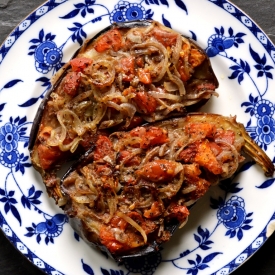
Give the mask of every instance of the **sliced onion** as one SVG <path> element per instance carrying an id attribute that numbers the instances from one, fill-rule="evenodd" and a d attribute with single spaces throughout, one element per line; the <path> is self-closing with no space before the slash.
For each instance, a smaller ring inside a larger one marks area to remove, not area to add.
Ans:
<path id="1" fill-rule="evenodd" d="M 130 123 L 136 112 L 136 108 L 133 104 L 129 103 L 123 103 L 119 105 L 111 101 L 109 101 L 105 103 L 108 107 L 112 107 L 113 108 L 122 114 L 125 119 L 126 117 L 126 121 L 125 125 L 127 128 L 130 124 Z"/>
<path id="2" fill-rule="evenodd" d="M 59 146 L 60 150 L 65 151 L 71 150 L 73 153 L 76 149 L 80 140 L 81 140 L 80 136 L 82 136 L 85 132 L 85 130 L 80 120 L 76 114 L 73 111 L 66 109 L 63 110 L 60 110 L 57 114 L 57 118 L 61 126 L 51 131 L 51 137 L 48 139 L 47 144 L 51 146 Z M 67 134 L 67 127 L 68 127 L 78 135 L 72 142 L 66 145 L 63 144 Z"/>
<path id="3" fill-rule="evenodd" d="M 90 196 L 84 195 L 80 196 L 73 196 L 73 200 L 78 203 L 83 204 L 87 204 L 91 202 L 91 199 L 88 197 Z"/>
<path id="4" fill-rule="evenodd" d="M 123 103 L 120 105 L 122 114 L 126 117 L 126 121 L 125 125 L 127 128 L 130 124 L 136 112 L 136 108 L 133 104 L 127 103 Z"/>
<path id="5" fill-rule="evenodd" d="M 179 229 L 183 228 L 187 223 L 188 221 L 188 217 L 186 217 L 186 219 L 179 225 Z"/>
<path id="6" fill-rule="evenodd" d="M 125 214 L 121 212 L 117 211 L 116 215 L 123 219 L 130 224 L 139 232 L 140 232 L 144 240 L 144 243 L 147 243 L 147 236 L 145 232 L 142 228 L 142 227 L 137 224 L 134 220 Z"/>
<path id="7" fill-rule="evenodd" d="M 108 120 L 104 121 L 100 124 L 99 129 L 105 129 L 121 124 L 124 120 L 122 118 L 118 119 L 120 118 L 113 120 Z"/>
<path id="8" fill-rule="evenodd" d="M 117 203 L 118 203 L 116 195 L 114 196 L 111 195 L 107 196 L 107 202 L 109 209 L 109 222 L 114 215 L 117 210 Z"/>
<path id="9" fill-rule="evenodd" d="M 49 139 L 47 141 L 47 145 L 52 146 L 57 146 L 65 140 L 67 132 L 66 128 L 63 128 L 60 126 L 55 129 L 51 130 L 51 134 Z"/>
<path id="10" fill-rule="evenodd" d="M 104 116 L 106 112 L 107 108 L 106 104 L 98 103 L 95 107 L 93 114 L 93 116 L 92 121 L 85 123 L 84 127 L 87 128 L 91 130 L 95 130 L 97 126 L 100 122 Z"/>
<path id="11" fill-rule="evenodd" d="M 99 88 L 103 88 L 107 86 L 109 86 L 114 82 L 115 76 L 115 68 L 114 64 L 112 60 L 98 59 L 93 62 L 93 64 L 86 69 L 85 72 L 86 73 L 90 75 L 92 84 Z"/>
<path id="12" fill-rule="evenodd" d="M 178 76 L 174 75 L 171 73 L 169 68 L 167 68 L 167 72 L 169 79 L 177 85 L 179 90 L 179 94 L 182 96 L 186 94 L 186 90 L 184 85 L 182 81 Z"/>
<path id="13" fill-rule="evenodd" d="M 174 46 L 172 54 L 172 58 L 171 62 L 175 65 L 176 68 L 180 55 L 180 51 L 182 50 L 182 37 L 181 35 L 177 35 L 176 45 Z"/>
<path id="14" fill-rule="evenodd" d="M 184 202 L 184 205 L 188 207 L 189 206 L 193 205 L 197 200 L 190 200 L 186 202 Z"/>
<path id="15" fill-rule="evenodd" d="M 178 86 L 173 82 L 164 82 L 164 89 L 168 92 L 173 92 L 178 90 Z"/>
<path id="16" fill-rule="evenodd" d="M 139 30 L 136 28 L 132 29 L 131 29 L 127 32 L 126 37 L 128 39 L 132 42 L 134 43 L 138 43 L 138 44 L 142 43 L 142 35 L 140 31 L 141 30 Z"/>
<path id="17" fill-rule="evenodd" d="M 183 188 L 181 192 L 183 193 L 181 194 L 187 194 L 196 190 L 197 188 L 197 186 L 193 185 L 195 186 L 189 186 L 185 188 Z"/>
<path id="18" fill-rule="evenodd" d="M 170 100 L 179 102 L 182 101 L 182 97 L 181 96 L 168 93 L 160 93 L 152 91 L 151 91 L 147 93 L 155 98 L 167 99 Z"/>
<path id="19" fill-rule="evenodd" d="M 57 114 L 57 118 L 62 128 L 65 127 L 66 129 L 65 123 L 70 125 L 74 131 L 79 135 L 77 136 L 82 136 L 85 132 L 85 130 L 78 116 L 72 111 L 68 109 L 62 109 L 64 110 L 60 110 Z"/>
<path id="20" fill-rule="evenodd" d="M 166 72 L 166 70 L 168 66 L 168 53 L 166 49 L 161 43 L 154 39 L 150 39 L 150 40 L 140 44 L 132 46 L 131 52 L 135 55 L 136 49 L 144 48 L 148 49 L 149 47 L 153 47 L 158 49 L 163 55 L 163 57 L 164 57 L 160 63 L 154 66 L 153 65 L 153 69 L 151 75 L 157 76 L 153 78 L 153 82 L 158 82 L 162 79 Z"/>
<path id="21" fill-rule="evenodd" d="M 135 156 L 142 153 L 142 149 L 138 148 L 134 148 L 136 149 L 133 149 L 129 155 L 120 162 L 121 167 L 122 166 L 131 159 Z"/>
<path id="22" fill-rule="evenodd" d="M 143 159 L 139 167 L 140 168 L 146 164 L 146 163 L 150 161 L 150 159 L 157 154 L 158 154 L 160 147 L 158 146 L 152 149 L 148 152 L 147 152 L 145 157 Z"/>
<path id="23" fill-rule="evenodd" d="M 61 151 L 66 151 L 70 150 L 71 153 L 74 153 L 76 150 L 79 144 L 79 143 L 82 139 L 81 137 L 77 137 L 73 139 L 73 141 L 68 144 L 65 145 L 62 143 L 59 144 L 59 147 Z"/>
<path id="24" fill-rule="evenodd" d="M 68 108 L 75 108 L 79 103 L 88 98 L 93 94 L 93 91 L 92 90 L 88 90 L 88 91 L 83 92 L 78 95 L 70 101 L 65 105 L 65 109 Z"/>
<path id="25" fill-rule="evenodd" d="M 178 179 L 174 178 L 172 183 L 170 183 L 164 187 L 160 188 L 159 189 L 161 199 L 168 198 L 170 198 L 169 199 L 177 194 L 181 187 L 183 183 L 184 179 L 184 172 L 182 164 L 178 163 L 180 164 L 177 168 L 176 172 L 174 173 L 179 173 L 180 171 L 180 175 Z"/>
<path id="26" fill-rule="evenodd" d="M 220 144 L 222 144 L 230 148 L 230 150 L 229 154 L 234 156 L 234 160 L 232 162 L 228 163 L 222 163 L 222 166 L 223 170 L 225 170 L 224 168 L 225 168 L 224 166 L 230 167 L 230 169 L 226 169 L 226 171 L 225 171 L 221 174 L 221 178 L 224 179 L 230 178 L 235 172 L 237 169 L 239 164 L 238 157 L 239 159 L 239 154 L 235 147 L 231 144 L 223 140 L 219 140 L 217 139 L 216 138 L 215 143 Z M 227 154 L 226 150 L 223 150 L 221 154 L 217 156 L 217 160 L 219 161 L 225 153 L 226 154 Z"/>

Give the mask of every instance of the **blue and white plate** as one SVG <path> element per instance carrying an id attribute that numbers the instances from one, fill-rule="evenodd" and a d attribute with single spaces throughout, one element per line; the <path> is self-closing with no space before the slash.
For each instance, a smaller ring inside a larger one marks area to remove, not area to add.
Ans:
<path id="1" fill-rule="evenodd" d="M 135 0 L 123 1 L 111 0 L 107 1 L 93 0 L 50 0 L 40 7 L 24 20 L 11 34 L 0 48 L 0 216 L 0 226 L 12 243 L 32 262 L 47 274 L 83 275 L 88 274 L 112 275 L 153 274 L 175 274 L 207 275 L 211 274 L 222 275 L 229 274 L 256 252 L 272 233 L 275 227 L 275 179 L 266 178 L 258 166 L 250 162 L 237 174 L 231 183 L 226 182 L 214 188 L 192 208 L 189 223 L 175 234 L 170 243 L 164 246 L 162 250 L 153 257 L 119 265 L 102 253 L 90 248 L 73 232 L 61 210 L 48 197 L 39 175 L 31 166 L 27 148 L 30 130 L 38 106 L 50 85 L 50 79 L 59 68 L 66 62 L 86 38 L 90 38 L 104 27 L 114 22 L 141 19 L 154 19 L 196 40 L 206 51 L 210 57 L 220 85 L 218 98 L 212 98 L 204 109 L 210 112 L 226 115 L 237 115 L 237 120 L 245 125 L 247 130 L 260 146 L 274 159 L 275 131 L 274 97 L 275 85 L 275 48 L 268 38 L 254 22 L 228 1 L 224 0 Z"/>

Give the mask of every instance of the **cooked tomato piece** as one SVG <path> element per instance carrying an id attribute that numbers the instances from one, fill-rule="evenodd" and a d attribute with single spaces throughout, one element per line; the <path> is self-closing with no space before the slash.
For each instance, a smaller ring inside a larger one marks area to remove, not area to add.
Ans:
<path id="1" fill-rule="evenodd" d="M 80 73 L 76 72 L 69 72 L 66 76 L 64 86 L 64 92 L 68 94 L 68 95 L 75 96 L 77 92 L 77 90 L 79 86 L 81 77 Z"/>
<path id="2" fill-rule="evenodd" d="M 137 66 L 141 68 L 144 68 L 145 64 L 144 59 L 144 57 L 140 56 L 138 56 L 135 61 Z"/>
<path id="3" fill-rule="evenodd" d="M 153 222 L 149 220 L 145 220 L 139 213 L 135 211 L 130 211 L 132 212 L 127 213 L 128 216 L 141 226 L 143 230 L 144 230 L 146 234 L 148 234 L 152 232 L 156 229 L 156 224 Z"/>
<path id="4" fill-rule="evenodd" d="M 148 180 L 155 182 L 164 181 L 168 181 L 174 178 L 175 175 L 180 171 L 182 166 L 178 163 L 170 160 L 160 159 L 159 160 L 155 160 L 151 162 L 146 163 L 143 167 L 136 171 L 136 174 Z"/>
<path id="5" fill-rule="evenodd" d="M 140 68 L 138 70 L 138 77 L 141 83 L 142 82 L 144 84 L 151 84 L 152 82 L 152 80 L 150 72 L 148 69 L 144 69 Z"/>
<path id="6" fill-rule="evenodd" d="M 202 52 L 197 49 L 191 49 L 189 58 L 189 62 L 193 68 L 197 67 L 198 66 L 204 61 L 206 57 L 205 56 Z"/>
<path id="7" fill-rule="evenodd" d="M 150 127 L 147 129 L 143 127 L 138 127 L 131 131 L 130 134 L 132 136 L 136 136 L 141 138 L 142 140 L 139 147 L 144 149 L 150 146 L 159 145 L 163 144 L 169 141 L 168 135 L 167 131 L 161 128 L 152 126 L 154 127 Z"/>
<path id="8" fill-rule="evenodd" d="M 201 175 L 201 171 L 198 164 L 193 164 L 184 165 L 184 170 L 185 182 L 186 186 L 195 186 L 196 188 L 195 190 L 188 194 L 190 200 L 191 199 L 195 200 L 203 196 L 209 188 L 210 184 L 211 186 L 210 182 L 204 179 L 199 177 Z"/>
<path id="9" fill-rule="evenodd" d="M 106 246 L 111 253 L 115 253 L 121 250 L 123 250 L 124 246 L 126 246 L 127 245 L 122 243 L 118 241 L 117 241 L 113 233 L 110 229 L 111 228 L 104 225 L 103 225 L 100 230 L 99 235 L 101 242 L 104 246 Z"/>
<path id="10" fill-rule="evenodd" d="M 178 159 L 179 160 L 183 161 L 185 163 L 191 163 L 193 162 L 198 150 L 197 147 L 198 147 L 197 143 L 192 143 L 194 144 L 191 144 L 185 149 L 180 152 Z"/>
<path id="11" fill-rule="evenodd" d="M 198 150 L 194 159 L 195 162 L 209 170 L 212 173 L 216 175 L 218 175 L 222 173 L 223 172 L 221 164 L 218 162 L 209 144 L 209 141 L 207 140 L 204 141 L 198 144 Z"/>
<path id="12" fill-rule="evenodd" d="M 92 60 L 92 59 L 84 57 L 77 57 L 79 58 L 75 58 L 70 61 L 71 66 L 73 71 L 76 72 L 80 72 L 82 71 L 90 65 L 91 65 L 93 61 Z"/>
<path id="13" fill-rule="evenodd" d="M 50 168 L 52 164 L 59 160 L 58 159 L 61 155 L 62 152 L 60 151 L 59 147 L 51 147 L 41 144 L 39 144 L 37 149 L 39 160 L 40 165 L 43 170 L 46 170 Z"/>
<path id="14" fill-rule="evenodd" d="M 135 59 L 132 57 L 126 57 L 121 59 L 119 64 L 117 67 L 117 71 L 122 72 L 123 72 L 123 81 L 129 82 L 133 80 L 135 72 Z"/>
<path id="15" fill-rule="evenodd" d="M 102 160 L 105 156 L 109 156 L 112 159 L 114 156 L 114 152 L 112 143 L 108 137 L 100 135 L 96 143 L 96 147 L 94 153 L 94 159 L 95 161 Z"/>
<path id="16" fill-rule="evenodd" d="M 152 114 L 156 109 L 158 104 L 155 98 L 149 95 L 145 92 L 138 92 L 135 97 L 134 100 L 138 107 L 143 113 L 148 114 Z"/>
<path id="17" fill-rule="evenodd" d="M 168 219 L 171 219 L 176 218 L 180 223 L 184 221 L 188 217 L 190 213 L 187 207 L 183 205 L 179 205 L 174 202 L 172 202 L 169 206 L 167 211 L 169 214 L 167 216 Z"/>
<path id="18" fill-rule="evenodd" d="M 143 216 L 149 219 L 153 219 L 159 216 L 163 213 L 164 209 L 164 208 L 163 204 L 157 201 L 155 201 L 152 205 L 150 209 L 144 211 L 144 212 Z"/>
<path id="19" fill-rule="evenodd" d="M 171 46 L 176 44 L 177 36 L 177 34 L 173 33 L 163 30 L 156 28 L 152 33 L 155 38 L 166 47 Z"/>
<path id="20" fill-rule="evenodd" d="M 192 163 L 194 164 L 192 164 L 184 165 L 184 174 L 185 178 L 189 179 L 188 180 L 192 182 L 193 180 L 195 181 L 201 173 L 201 169 L 200 171 L 199 166 L 200 165 Z"/>
<path id="21" fill-rule="evenodd" d="M 106 33 L 99 38 L 94 47 L 97 52 L 104 52 L 105 50 L 112 49 L 115 51 L 117 51 L 121 48 L 122 44 L 122 36 L 120 32 L 116 29 L 112 29 L 114 30 L 111 30 Z"/>
<path id="22" fill-rule="evenodd" d="M 51 134 L 52 127 L 48 126 L 44 126 L 46 127 L 43 127 L 41 131 L 39 133 L 38 138 L 41 143 L 43 143 L 47 141 Z"/>
<path id="23" fill-rule="evenodd" d="M 125 220 L 117 216 L 115 216 L 111 219 L 110 224 L 111 226 L 115 228 L 118 228 L 122 230 L 125 230 L 128 224 Z"/>
<path id="24" fill-rule="evenodd" d="M 126 128 L 129 130 L 133 129 L 134 128 L 139 126 L 144 123 L 144 121 L 142 117 L 138 116 L 134 116 L 130 123 L 130 125 Z"/>
<path id="25" fill-rule="evenodd" d="M 217 143 L 213 142 L 209 142 L 209 145 L 211 149 L 215 156 L 219 155 L 222 151 L 222 149 Z"/>
<path id="26" fill-rule="evenodd" d="M 226 130 L 218 129 L 216 133 L 215 132 L 215 136 L 214 138 L 216 139 L 223 140 L 223 141 L 228 143 L 232 145 L 234 144 L 235 138 L 235 133 L 231 130 Z"/>
<path id="27" fill-rule="evenodd" d="M 182 81 L 185 82 L 189 80 L 191 76 L 189 68 L 187 64 L 180 58 L 178 62 L 178 66 L 177 68 L 180 75 Z"/>
<path id="28" fill-rule="evenodd" d="M 124 165 L 127 167 L 132 166 L 136 166 L 140 164 L 141 162 L 141 160 L 140 156 L 134 156 L 129 158 L 129 157 L 131 154 L 131 152 L 124 150 L 122 151 L 120 151 L 118 155 L 117 160 L 120 162 L 124 162 Z M 127 159 L 128 158 L 130 159 Z"/>
<path id="29" fill-rule="evenodd" d="M 190 123 L 186 126 L 185 131 L 191 138 L 195 138 L 196 140 L 205 138 L 205 137 L 209 138 L 213 138 L 216 131 L 216 128 L 214 124 L 203 122 L 205 123 Z"/>
<path id="30" fill-rule="evenodd" d="M 165 143 L 169 141 L 168 134 L 168 132 L 164 129 L 157 127 L 151 126 L 153 127 L 149 127 L 146 131 L 145 137 L 146 139 L 145 144 L 149 142 L 149 143 L 151 146 L 156 145 L 160 145 Z"/>

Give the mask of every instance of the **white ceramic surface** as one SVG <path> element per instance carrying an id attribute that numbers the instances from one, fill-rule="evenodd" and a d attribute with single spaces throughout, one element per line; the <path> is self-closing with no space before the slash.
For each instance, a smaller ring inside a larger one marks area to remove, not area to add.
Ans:
<path id="1" fill-rule="evenodd" d="M 71 56 L 84 40 L 91 37 L 114 21 L 151 18 L 195 39 L 208 53 L 220 84 L 218 91 L 220 96 L 210 100 L 204 110 L 225 115 L 237 115 L 237 120 L 245 125 L 249 133 L 273 160 L 275 143 L 274 96 L 275 85 L 274 74 L 275 49 L 272 43 L 253 21 L 226 0 L 152 0 L 132 1 L 52 0 L 47 2 L 24 20 L 11 34 L 0 48 L 0 226 L 9 239 L 22 253 L 47 274 L 79 275 L 84 274 L 122 275 L 139 273 L 145 275 L 155 274 L 159 275 L 171 272 L 175 274 L 224 275 L 230 273 L 257 251 L 273 231 L 275 222 L 274 179 L 267 179 L 259 167 L 250 162 L 234 178 L 230 185 L 226 183 L 211 189 L 205 197 L 199 201 L 191 211 L 191 217 L 184 229 L 178 231 L 160 253 L 146 260 L 130 262 L 119 266 L 100 252 L 89 248 L 71 229 L 66 218 L 46 193 L 40 177 L 31 166 L 27 148 L 30 130 L 37 108 L 50 84 L 50 78 Z"/>

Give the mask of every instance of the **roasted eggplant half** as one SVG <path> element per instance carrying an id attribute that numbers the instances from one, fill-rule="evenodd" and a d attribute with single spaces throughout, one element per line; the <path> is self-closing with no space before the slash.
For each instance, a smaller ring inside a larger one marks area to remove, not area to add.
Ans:
<path id="1" fill-rule="evenodd" d="M 74 55 L 72 59 L 58 73 L 54 78 L 52 88 L 48 92 L 40 106 L 34 121 L 30 139 L 30 152 L 33 165 L 41 174 L 50 196 L 58 199 L 58 180 L 56 173 L 62 163 L 70 159 L 75 159 L 92 145 L 97 135 L 102 132 L 109 132 L 119 129 L 130 129 L 145 122 L 153 122 L 173 116 L 183 115 L 188 111 L 196 109 L 202 105 L 213 95 L 217 95 L 215 90 L 218 86 L 218 82 L 212 69 L 209 59 L 204 51 L 192 40 L 187 38 L 155 21 L 137 21 L 111 25 L 83 45 Z"/>
<path id="2" fill-rule="evenodd" d="M 91 246 L 97 246 L 108 253 L 119 262 L 126 258 L 144 255 L 158 250 L 161 244 L 168 241 L 176 228 L 184 226 L 188 219 L 190 207 L 200 198 L 204 195 L 209 188 L 223 180 L 231 177 L 245 159 L 241 152 L 245 152 L 261 166 L 267 176 L 271 176 L 274 172 L 274 166 L 268 157 L 247 134 L 243 125 L 236 122 L 236 117 L 226 117 L 214 114 L 192 113 L 183 118 L 176 118 L 145 126 L 140 126 L 128 131 L 115 132 L 108 136 L 104 135 L 99 135 L 93 147 L 77 162 L 67 172 L 61 182 L 61 192 L 64 196 L 62 200 L 65 213 L 69 216 L 71 224 L 78 234 Z"/>

